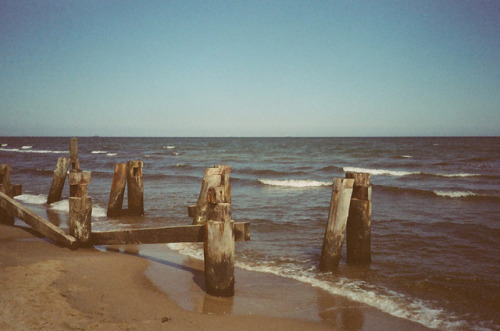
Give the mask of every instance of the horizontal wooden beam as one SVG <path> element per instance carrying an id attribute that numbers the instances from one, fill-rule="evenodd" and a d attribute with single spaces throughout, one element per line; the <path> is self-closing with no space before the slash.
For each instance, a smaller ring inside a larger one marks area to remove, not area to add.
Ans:
<path id="1" fill-rule="evenodd" d="M 91 237 L 91 243 L 94 245 L 117 245 L 140 244 L 172 243 L 189 242 L 203 242 L 205 229 L 203 225 L 189 225 L 187 226 L 159 227 L 159 228 L 132 229 L 116 231 L 96 232 L 92 232 Z M 234 222 L 234 229 L 235 241 L 246 241 L 250 240 L 250 223 L 246 222 Z"/>
<path id="2" fill-rule="evenodd" d="M 16 217 L 20 219 L 30 226 L 36 231 L 42 235 L 63 246 L 70 248 L 76 248 L 76 240 L 74 237 L 67 235 L 64 231 L 27 208 L 4 193 L 0 192 L 0 207 L 6 210 L 9 215 Z"/>

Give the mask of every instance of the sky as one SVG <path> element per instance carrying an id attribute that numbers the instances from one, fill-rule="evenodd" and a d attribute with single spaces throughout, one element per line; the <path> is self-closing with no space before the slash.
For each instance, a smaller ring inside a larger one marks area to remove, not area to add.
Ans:
<path id="1" fill-rule="evenodd" d="M 384 136 L 500 136 L 500 0 L 342 1 L 126 1 L 0 0 L 0 136 Z"/>

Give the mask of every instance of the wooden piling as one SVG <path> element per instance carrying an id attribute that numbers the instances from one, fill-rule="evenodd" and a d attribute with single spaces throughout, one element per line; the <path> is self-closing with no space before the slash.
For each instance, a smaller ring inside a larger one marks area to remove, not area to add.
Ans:
<path id="1" fill-rule="evenodd" d="M 91 184 L 91 172 L 78 170 L 80 171 L 73 171 L 69 173 L 70 195 L 70 197 L 82 197 L 87 196 L 87 187 L 90 182 Z"/>
<path id="2" fill-rule="evenodd" d="M 116 217 L 121 215 L 122 211 L 123 200 L 126 186 L 127 174 L 127 163 L 119 163 L 115 165 L 114 172 L 110 194 L 108 203 L 107 216 L 110 217 Z"/>
<path id="3" fill-rule="evenodd" d="M 231 203 L 231 186 L 229 180 L 231 169 L 230 165 L 216 165 L 211 168 L 206 168 L 202 182 L 199 197 L 195 206 L 188 206 L 188 215 L 193 218 L 193 225 L 203 224 L 207 219 L 207 211 L 208 205 L 207 196 L 209 188 L 213 188 L 219 194 L 223 192 L 223 195 L 219 195 L 219 202 L 227 203 Z"/>
<path id="4" fill-rule="evenodd" d="M 325 272 L 335 270 L 338 266 L 340 260 L 349 208 L 350 199 L 352 194 L 354 179 L 347 179 L 335 178 L 333 183 L 331 203 L 328 218 L 322 249 L 319 266 L 320 271 Z"/>
<path id="5" fill-rule="evenodd" d="M 69 168 L 70 158 L 60 157 L 62 158 L 58 158 L 56 169 L 54 171 L 54 175 L 52 183 L 50 188 L 48 197 L 47 204 L 50 204 L 54 202 L 60 201 L 68 169 Z"/>
<path id="6" fill-rule="evenodd" d="M 214 206 L 210 212 L 210 216 L 216 220 L 208 219 L 205 224 L 204 258 L 205 264 L 205 284 L 206 292 L 211 295 L 223 297 L 227 297 L 234 296 L 234 232 L 233 234 L 234 223 L 231 219 L 231 205 L 227 203 L 219 203 Z"/>
<path id="7" fill-rule="evenodd" d="M 10 182 L 10 174 L 12 169 L 11 165 L 5 164 L 0 164 L 0 192 L 1 192 L 12 198 L 14 196 L 11 183 Z M 0 207 L 0 223 L 9 225 L 13 225 L 15 221 L 15 218 L 12 213 L 10 213 L 8 209 Z"/>
<path id="8" fill-rule="evenodd" d="M 75 238 L 80 246 L 84 246 L 88 243 L 91 236 L 91 221 L 92 205 L 91 198 L 86 196 L 81 197 L 69 197 L 69 234 Z"/>
<path id="9" fill-rule="evenodd" d="M 367 264 L 371 263 L 371 199 L 372 187 L 370 183 L 370 175 L 366 173 L 347 172 L 345 177 L 354 179 L 353 192 L 350 203 L 346 232 L 346 241 L 347 263 L 352 265 Z"/>
<path id="10" fill-rule="evenodd" d="M 135 215 L 140 216 L 144 215 L 144 201 L 143 178 L 142 171 L 143 165 L 143 161 L 138 160 L 136 161 L 127 161 L 127 182 L 128 190 L 127 188 L 128 198 L 128 211 L 131 215 Z"/>
<path id="11" fill-rule="evenodd" d="M 72 171 L 76 171 L 80 170 L 78 156 L 78 138 L 76 137 L 72 137 L 74 138 L 70 138 L 70 144 L 69 148 L 70 154 L 70 160 L 72 168 Z"/>

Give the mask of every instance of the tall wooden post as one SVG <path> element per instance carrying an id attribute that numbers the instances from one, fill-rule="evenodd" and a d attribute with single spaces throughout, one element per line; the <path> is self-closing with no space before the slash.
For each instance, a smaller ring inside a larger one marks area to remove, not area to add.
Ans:
<path id="1" fill-rule="evenodd" d="M 129 213 L 140 216 L 144 215 L 144 199 L 143 180 L 142 171 L 143 165 L 143 161 L 137 160 L 139 161 L 131 161 L 127 162 L 127 179 L 128 205 Z"/>
<path id="2" fill-rule="evenodd" d="M 85 246 L 89 241 L 91 233 L 91 221 L 92 205 L 91 198 L 86 196 L 81 197 L 69 197 L 69 234 L 75 238 L 80 246 Z"/>
<path id="3" fill-rule="evenodd" d="M 347 252 L 347 263 L 352 265 L 361 264 L 367 264 L 371 262 L 371 199 L 372 187 L 370 183 L 370 175 L 366 173 L 347 172 L 345 177 L 354 179 L 353 192 L 351 199 L 349 211 L 349 216 L 347 222 L 346 238 Z"/>
<path id="4" fill-rule="evenodd" d="M 82 197 L 87 196 L 87 188 L 91 181 L 91 172 L 78 170 L 78 172 L 70 172 L 69 177 L 70 191 L 70 197 Z"/>
<path id="5" fill-rule="evenodd" d="M 80 169 L 78 155 L 78 138 L 76 137 L 72 137 L 74 138 L 70 138 L 70 148 L 69 146 L 70 153 L 70 160 L 72 168 L 72 170 L 78 170 Z"/>
<path id="6" fill-rule="evenodd" d="M 12 186 L 10 182 L 11 165 L 5 164 L 0 164 L 0 192 L 4 193 L 8 196 L 12 198 L 14 195 L 12 190 Z M 15 217 L 10 213 L 6 210 L 8 209 L 0 208 L 0 223 L 10 225 L 14 225 Z"/>
<path id="7" fill-rule="evenodd" d="M 349 208 L 349 205 L 352 193 L 354 180 L 352 179 L 347 179 L 335 178 L 333 183 L 331 203 L 328 218 L 322 249 L 319 266 L 320 271 L 325 272 L 335 270 L 338 266 L 340 260 Z"/>
<path id="8" fill-rule="evenodd" d="M 116 217 L 121 215 L 124 195 L 126 185 L 127 175 L 127 163 L 120 163 L 115 165 L 114 173 L 112 183 L 109 199 L 107 213 L 107 217 Z"/>
<path id="9" fill-rule="evenodd" d="M 66 158 L 60 157 L 62 158 L 58 158 L 56 169 L 54 171 L 54 175 L 52 183 L 50 188 L 48 197 L 47 204 L 50 204 L 54 202 L 60 201 L 68 169 L 69 168 L 70 158 Z"/>
<path id="10" fill-rule="evenodd" d="M 229 297 L 234 295 L 234 223 L 231 219 L 231 205 L 227 203 L 217 203 L 210 206 L 209 214 L 211 218 L 205 222 L 204 258 L 205 264 L 205 287 L 208 294 L 216 296 Z"/>

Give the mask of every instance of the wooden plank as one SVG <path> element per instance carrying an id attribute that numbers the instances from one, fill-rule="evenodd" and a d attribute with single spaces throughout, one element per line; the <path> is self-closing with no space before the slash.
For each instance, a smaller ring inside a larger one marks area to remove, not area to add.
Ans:
<path id="1" fill-rule="evenodd" d="M 75 238 L 64 233 L 64 231 L 27 208 L 0 191 L 0 207 L 6 209 L 9 214 L 20 219 L 44 236 L 61 245 L 70 248 L 76 248 L 76 240 Z"/>
<path id="2" fill-rule="evenodd" d="M 52 183 L 50 188 L 48 197 L 47 204 L 50 204 L 61 200 L 62 193 L 64 186 L 65 181 L 70 162 L 70 159 L 62 157 L 58 159 L 56 167 L 54 171 L 54 175 Z"/>
<path id="3" fill-rule="evenodd" d="M 190 225 L 184 226 L 163 227 L 140 229 L 132 229 L 115 231 L 97 232 L 92 232 L 90 241 L 94 245 L 117 245 L 140 244 L 172 243 L 189 242 L 203 242 L 205 234 L 204 225 Z M 250 240 L 249 222 L 234 222 L 234 229 L 235 241 L 245 241 Z"/>

